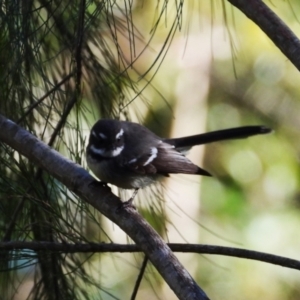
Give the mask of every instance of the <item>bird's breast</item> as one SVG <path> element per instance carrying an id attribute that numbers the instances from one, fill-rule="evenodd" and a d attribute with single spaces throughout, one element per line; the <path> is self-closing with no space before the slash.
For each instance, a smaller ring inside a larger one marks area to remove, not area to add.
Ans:
<path id="1" fill-rule="evenodd" d="M 114 159 L 104 158 L 100 160 L 92 157 L 91 155 L 87 155 L 87 163 L 92 172 L 96 175 L 97 178 L 104 182 L 112 184 L 124 189 L 132 189 L 143 188 L 155 182 L 160 176 L 156 174 L 147 175 L 143 174 L 139 174 L 121 165 Z"/>

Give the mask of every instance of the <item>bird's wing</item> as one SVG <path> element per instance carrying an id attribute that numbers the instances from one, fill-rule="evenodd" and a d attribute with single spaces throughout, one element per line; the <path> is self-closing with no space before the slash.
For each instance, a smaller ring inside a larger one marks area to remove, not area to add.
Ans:
<path id="1" fill-rule="evenodd" d="M 151 147 L 148 151 L 133 158 L 125 162 L 125 166 L 136 173 L 141 174 L 156 174 L 157 170 L 153 164 L 153 160 L 157 157 L 158 153 L 158 149 L 155 147 Z"/>
<path id="2" fill-rule="evenodd" d="M 161 142 L 155 147 L 150 148 L 148 152 L 142 155 L 137 158 L 132 159 L 128 161 L 127 166 L 133 171 L 140 174 L 160 174 L 165 175 L 173 173 L 194 174 L 202 175 L 207 176 L 211 176 L 208 172 L 200 168 L 194 164 L 182 154 L 175 150 L 173 146 L 166 143 Z"/>

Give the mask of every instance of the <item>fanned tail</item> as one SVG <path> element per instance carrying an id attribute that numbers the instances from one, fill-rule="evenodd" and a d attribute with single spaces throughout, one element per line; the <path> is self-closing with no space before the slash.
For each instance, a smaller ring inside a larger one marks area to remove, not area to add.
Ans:
<path id="1" fill-rule="evenodd" d="M 190 136 L 181 138 L 165 139 L 164 142 L 174 146 L 176 149 L 181 148 L 189 148 L 193 146 L 198 145 L 210 143 L 218 141 L 233 139 L 238 139 L 247 138 L 251 136 L 263 134 L 269 134 L 273 130 L 264 126 L 243 126 L 245 127 L 240 127 L 221 130 Z"/>

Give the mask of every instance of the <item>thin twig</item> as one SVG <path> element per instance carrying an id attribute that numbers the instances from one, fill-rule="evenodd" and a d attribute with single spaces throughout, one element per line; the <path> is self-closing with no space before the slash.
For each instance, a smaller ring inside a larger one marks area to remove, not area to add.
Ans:
<path id="1" fill-rule="evenodd" d="M 44 95 L 41 98 L 31 105 L 30 106 L 27 110 L 22 116 L 22 117 L 17 120 L 16 123 L 19 124 L 25 119 L 25 117 L 29 115 L 31 111 L 37 107 L 40 104 L 50 95 L 54 92 L 62 85 L 74 75 L 72 71 L 70 74 L 69 74 L 65 77 L 59 82 L 51 89 Z"/>
<path id="2" fill-rule="evenodd" d="M 92 252 L 96 253 L 101 252 L 110 252 L 112 253 L 117 252 L 121 253 L 128 252 L 132 253 L 141 252 L 140 246 L 134 245 L 106 243 L 93 243 L 85 244 L 81 243 L 75 244 L 66 243 L 38 242 L 34 241 L 28 242 L 10 241 L 12 242 L 0 242 L 0 249 L 7 250 L 24 250 L 26 249 L 36 251 L 48 251 L 66 253 L 83 253 Z M 238 248 L 211 245 L 191 244 L 187 244 L 169 243 L 168 245 L 173 252 L 192 253 L 217 255 L 221 255 L 249 259 L 263 262 L 282 266 L 293 269 L 300 270 L 300 260 L 297 260 L 272 254 L 244 249 Z"/>
<path id="3" fill-rule="evenodd" d="M 140 284 L 144 275 L 145 271 L 148 261 L 148 257 L 145 255 L 140 271 L 134 287 L 134 289 L 133 291 L 130 299 L 133 300 L 137 299 L 136 298 L 137 293 L 140 286 Z"/>

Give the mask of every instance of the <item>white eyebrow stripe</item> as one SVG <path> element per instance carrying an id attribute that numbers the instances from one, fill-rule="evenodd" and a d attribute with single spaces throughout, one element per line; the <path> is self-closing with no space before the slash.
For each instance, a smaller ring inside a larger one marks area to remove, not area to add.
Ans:
<path id="1" fill-rule="evenodd" d="M 157 148 L 153 148 L 155 147 L 151 148 L 151 154 L 147 161 L 142 165 L 145 166 L 152 162 L 157 156 L 158 151 Z"/>
<path id="2" fill-rule="evenodd" d="M 98 138 L 98 137 L 95 131 L 93 129 L 92 134 L 93 136 L 97 138 Z"/>
<path id="3" fill-rule="evenodd" d="M 117 132 L 116 139 L 117 139 L 121 137 L 123 135 L 124 131 L 122 128 L 119 132 L 118 134 Z"/>
<path id="4" fill-rule="evenodd" d="M 100 132 L 99 135 L 102 139 L 107 139 L 107 136 L 104 134 Z"/>

